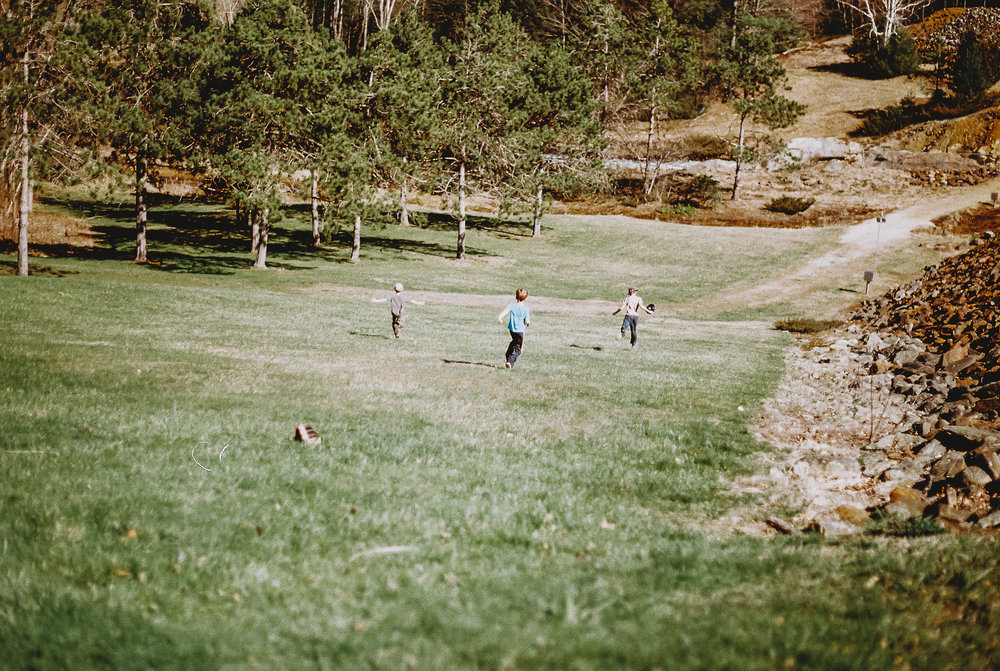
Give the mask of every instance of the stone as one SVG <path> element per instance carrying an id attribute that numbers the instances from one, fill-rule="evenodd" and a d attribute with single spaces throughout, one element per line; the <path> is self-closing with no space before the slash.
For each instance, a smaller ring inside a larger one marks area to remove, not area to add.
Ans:
<path id="1" fill-rule="evenodd" d="M 865 526 L 870 520 L 870 516 L 868 512 L 862 509 L 851 506 L 842 505 L 837 507 L 833 511 L 841 521 L 846 522 L 859 527 Z"/>
<path id="2" fill-rule="evenodd" d="M 930 474 L 932 480 L 937 481 L 946 480 L 956 476 L 964 470 L 966 466 L 964 458 L 961 454 L 954 452 L 948 452 L 935 463 L 931 469 Z"/>
<path id="3" fill-rule="evenodd" d="M 972 514 L 972 512 L 963 508 L 950 505 L 945 503 L 938 505 L 934 513 L 936 517 L 954 522 L 965 523 Z"/>
<path id="4" fill-rule="evenodd" d="M 827 537 L 834 537 L 852 535 L 863 532 L 863 527 L 844 521 L 837 517 L 831 515 L 815 518 L 807 527 L 806 530 L 818 533 Z"/>
<path id="5" fill-rule="evenodd" d="M 1000 436 L 991 430 L 970 426 L 950 426 L 937 433 L 934 437 L 948 449 L 966 452 L 973 451 L 988 442 L 995 443 L 1000 442 Z"/>
<path id="6" fill-rule="evenodd" d="M 978 521 L 978 525 L 983 528 L 993 528 L 1000 525 L 1000 508 L 979 519 Z"/>
<path id="7" fill-rule="evenodd" d="M 977 466 L 967 466 L 962 472 L 963 481 L 969 486 L 975 486 L 984 487 L 994 481 L 993 477 Z"/>
<path id="8" fill-rule="evenodd" d="M 914 450 L 917 456 L 917 460 L 921 462 L 929 462 L 938 459 L 945 454 L 946 450 L 945 446 L 940 441 L 932 439 L 925 442 Z"/>
<path id="9" fill-rule="evenodd" d="M 1000 454 L 995 452 L 991 452 L 983 455 L 986 468 L 994 480 L 1000 480 Z"/>

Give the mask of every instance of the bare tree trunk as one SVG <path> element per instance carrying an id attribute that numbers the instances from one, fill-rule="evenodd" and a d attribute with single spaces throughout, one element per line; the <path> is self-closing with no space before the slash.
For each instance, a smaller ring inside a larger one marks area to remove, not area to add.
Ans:
<path id="1" fill-rule="evenodd" d="M 353 235 L 351 256 L 349 260 L 350 262 L 354 263 L 358 262 L 360 258 L 361 236 L 361 215 L 356 213 L 355 217 Z"/>
<path id="2" fill-rule="evenodd" d="M 538 184 L 537 192 L 533 214 L 533 229 L 532 238 L 541 238 L 541 220 L 543 205 L 543 188 L 541 184 Z"/>
<path id="3" fill-rule="evenodd" d="M 653 103 L 650 109 L 650 117 L 647 135 L 643 189 L 645 194 L 648 195 L 652 192 L 655 176 L 653 166 L 653 152 L 654 140 L 657 129 L 657 105 Z M 655 87 L 652 92 L 652 97 L 655 101 L 656 93 Z M 660 165 L 657 163 L 657 173 Z"/>
<path id="4" fill-rule="evenodd" d="M 248 216 L 251 228 L 251 253 L 258 254 L 261 238 L 261 216 L 260 212 L 254 209 L 249 209 Z"/>
<path id="5" fill-rule="evenodd" d="M 266 269 L 266 263 L 269 227 L 269 209 L 266 207 L 260 211 L 259 220 L 259 243 L 257 249 L 257 253 L 256 260 L 253 267 L 256 269 Z"/>
<path id="6" fill-rule="evenodd" d="M 146 263 L 148 250 L 147 239 L 147 227 L 148 209 L 145 196 L 148 173 L 148 159 L 144 149 L 136 154 L 135 165 L 135 193 L 136 215 L 136 237 L 137 241 L 135 263 Z"/>
<path id="7" fill-rule="evenodd" d="M 320 246 L 319 211 L 318 184 L 318 177 L 315 171 L 311 171 L 311 212 L 312 232 L 313 242 L 314 246 Z"/>
<path id="8" fill-rule="evenodd" d="M 745 140 L 745 116 L 740 116 L 738 147 L 735 166 L 731 200 L 738 200 L 740 184 L 740 172 L 743 159 Z"/>
<path id="9" fill-rule="evenodd" d="M 407 187 L 408 179 L 406 175 L 404 174 L 401 181 L 400 190 L 400 225 L 405 226 L 409 226 L 408 201 L 408 191 Z"/>
<path id="10" fill-rule="evenodd" d="M 17 261 L 17 275 L 27 277 L 28 273 L 28 242 L 29 214 L 31 210 L 32 200 L 29 165 L 30 142 L 29 137 L 29 111 L 26 103 L 22 111 L 21 146 L 21 169 L 20 206 L 18 230 Z M 29 83 L 29 53 L 26 49 L 23 58 L 23 72 L 25 84 Z"/>
<path id="11" fill-rule="evenodd" d="M 465 259 L 466 218 L 466 169 L 464 161 L 461 162 L 459 173 L 459 214 L 458 229 L 457 252 L 457 259 Z"/>

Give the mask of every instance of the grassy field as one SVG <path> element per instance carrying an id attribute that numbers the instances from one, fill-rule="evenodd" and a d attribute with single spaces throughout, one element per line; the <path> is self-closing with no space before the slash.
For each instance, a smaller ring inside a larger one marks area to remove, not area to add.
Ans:
<path id="1" fill-rule="evenodd" d="M 727 477 L 746 471 L 758 446 L 747 430 L 755 412 L 780 377 L 788 337 L 757 322 L 644 319 L 637 351 L 612 338 L 619 321 L 554 309 L 536 311 L 523 358 L 511 372 L 498 367 L 507 337 L 494 318 L 517 285 L 549 298 L 617 300 L 630 282 L 662 306 L 726 290 L 786 266 L 830 242 L 829 232 L 703 229 L 610 219 L 552 219 L 542 242 L 525 239 L 523 228 L 488 222 L 470 235 L 471 261 L 448 260 L 454 232 L 443 225 L 371 231 L 359 265 L 346 264 L 339 246 L 312 254 L 300 221 L 278 231 L 270 271 L 249 271 L 243 238 L 228 231 L 226 213 L 198 205 L 158 213 L 151 236 L 152 267 L 130 265 L 128 212 L 90 210 L 102 245 L 91 252 L 34 260 L 34 278 L 0 277 L 0 614 L 1 668 L 318 669 L 770 669 L 993 668 L 1000 659 L 997 548 L 995 536 L 827 539 L 809 535 L 770 539 L 705 534 L 707 524 L 746 502 L 727 494 Z M 402 340 L 391 339 L 386 306 L 311 291 L 326 284 L 386 289 L 396 280 L 441 298 L 412 308 Z M 325 438 L 318 447 L 291 441 L 293 428 L 307 421 Z M 495 306 L 463 305 L 455 294 L 502 295 Z"/>

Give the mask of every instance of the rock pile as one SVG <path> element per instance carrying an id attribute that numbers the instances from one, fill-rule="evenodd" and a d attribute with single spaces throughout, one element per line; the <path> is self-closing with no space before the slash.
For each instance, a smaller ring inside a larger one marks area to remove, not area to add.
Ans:
<path id="1" fill-rule="evenodd" d="M 945 10 L 929 17 L 915 32 L 915 39 L 921 52 L 932 53 L 936 45 L 940 45 L 946 53 L 953 53 L 964 35 L 971 30 L 987 45 L 995 45 L 1000 35 L 1000 8 L 975 7 L 963 11 Z"/>
<path id="2" fill-rule="evenodd" d="M 871 384 L 879 384 L 891 394 L 901 395 L 920 415 L 912 425 L 876 443 L 863 463 L 864 475 L 894 483 L 888 502 L 876 507 L 877 511 L 905 517 L 921 515 L 933 517 L 950 528 L 1000 528 L 1000 430 L 1000 321 L 1000 241 L 991 231 L 972 241 L 971 250 L 926 269 L 921 277 L 878 298 L 867 301 L 853 317 L 861 329 L 856 361 L 868 369 Z"/>
<path id="3" fill-rule="evenodd" d="M 921 416 L 915 423 L 892 438 L 892 446 L 904 446 L 894 454 L 885 454 L 885 460 L 869 459 L 865 475 L 899 482 L 879 511 L 906 516 L 932 516 L 952 528 L 1000 527 L 1000 431 L 1000 346 L 1000 240 L 991 231 L 972 241 L 971 250 L 925 269 L 921 277 L 878 298 L 866 301 L 852 319 L 863 326 L 865 348 L 860 363 L 868 366 L 871 376 L 891 376 L 889 391 L 908 397 Z"/>
<path id="4" fill-rule="evenodd" d="M 969 251 L 925 269 L 921 277 L 878 298 L 867 300 L 853 318 L 873 330 L 904 333 L 924 350 L 921 354 L 909 354 L 894 362 L 901 384 L 927 394 L 929 376 L 945 374 L 956 380 L 944 401 L 922 399 L 921 407 L 930 416 L 941 415 L 949 423 L 980 421 L 996 424 L 1000 418 L 1000 320 L 1000 241 L 991 230 L 973 241 Z"/>
<path id="5" fill-rule="evenodd" d="M 1000 280 L 1000 240 L 989 231 L 973 240 L 968 251 L 926 269 L 920 278 L 861 305 L 848 328 L 832 334 L 835 341 L 802 354 L 790 353 L 788 376 L 776 396 L 768 401 L 755 434 L 762 440 L 788 449 L 788 455 L 774 460 L 768 474 L 749 477 L 739 483 L 746 490 L 768 495 L 773 505 L 802 507 L 793 520 L 769 519 L 765 524 L 784 533 L 807 528 L 828 535 L 859 533 L 878 520 L 923 528 L 934 524 L 951 530 L 1000 529 Z"/>

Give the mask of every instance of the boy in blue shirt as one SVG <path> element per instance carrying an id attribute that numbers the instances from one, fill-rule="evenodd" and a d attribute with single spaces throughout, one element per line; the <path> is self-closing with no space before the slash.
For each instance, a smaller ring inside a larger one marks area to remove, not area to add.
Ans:
<path id="1" fill-rule="evenodd" d="M 506 351 L 505 360 L 505 368 L 512 368 L 522 351 L 523 347 L 525 330 L 530 324 L 530 310 L 525 304 L 528 293 L 525 289 L 519 288 L 515 295 L 516 301 L 509 304 L 498 317 L 499 323 L 506 324 L 511 336 L 511 341 Z"/>

